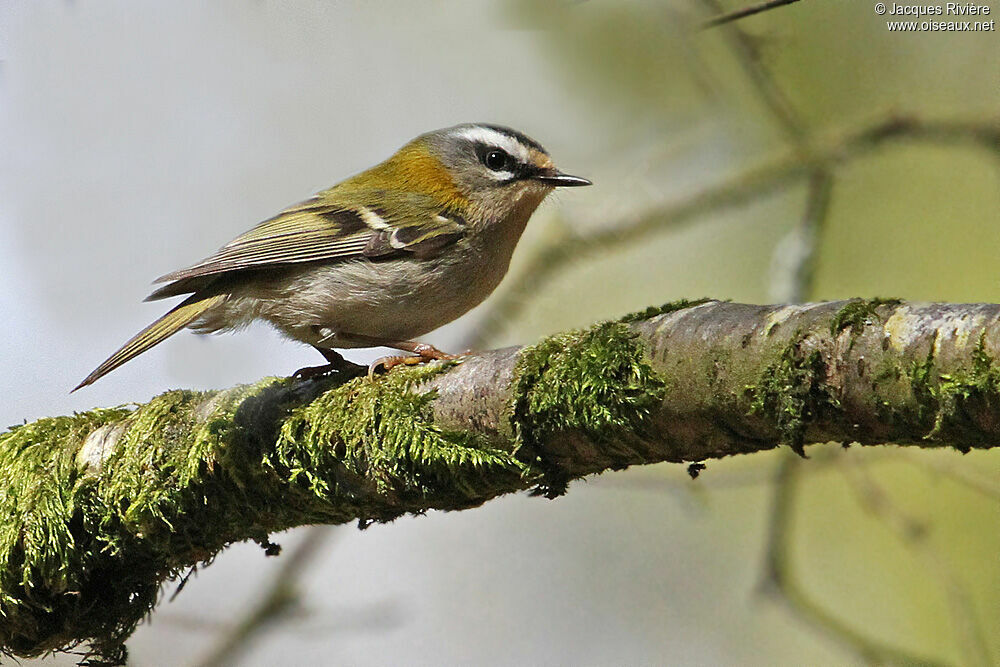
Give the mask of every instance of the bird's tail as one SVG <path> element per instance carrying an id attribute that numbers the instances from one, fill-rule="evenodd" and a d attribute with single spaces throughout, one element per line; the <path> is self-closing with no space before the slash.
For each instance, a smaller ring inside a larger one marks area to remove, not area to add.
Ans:
<path id="1" fill-rule="evenodd" d="M 208 296 L 194 294 L 137 334 L 127 342 L 116 352 L 101 364 L 70 392 L 71 393 L 94 382 L 106 374 L 140 354 L 153 347 L 189 324 L 210 308 L 225 300 L 227 294 Z"/>

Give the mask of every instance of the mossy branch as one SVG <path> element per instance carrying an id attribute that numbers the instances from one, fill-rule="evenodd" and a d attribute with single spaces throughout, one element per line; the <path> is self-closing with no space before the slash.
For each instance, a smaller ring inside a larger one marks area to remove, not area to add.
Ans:
<path id="1" fill-rule="evenodd" d="M 789 306 L 759 306 L 710 301 L 670 304 L 585 330 L 559 334 L 531 347 L 497 350 L 467 357 L 463 362 L 396 370 L 378 379 L 265 380 L 255 385 L 211 392 L 172 391 L 136 408 L 120 407 L 40 420 L 0 433 L 0 651 L 28 657 L 90 641 L 106 658 L 119 659 L 122 643 L 156 602 L 163 581 L 213 557 L 229 543 L 250 539 L 266 544 L 269 533 L 304 524 L 388 521 L 406 513 L 473 508 L 496 496 L 528 489 L 554 498 L 573 478 L 639 464 L 700 461 L 788 445 L 802 454 L 805 444 L 832 441 L 969 449 L 997 447 L 1000 435 L 1000 305 L 905 304 L 894 300 L 851 301 Z"/>

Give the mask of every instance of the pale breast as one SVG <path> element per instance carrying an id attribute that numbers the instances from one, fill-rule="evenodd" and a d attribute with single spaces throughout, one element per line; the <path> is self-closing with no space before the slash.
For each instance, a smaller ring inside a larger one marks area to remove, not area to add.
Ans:
<path id="1" fill-rule="evenodd" d="M 454 320 L 483 301 L 500 283 L 509 265 L 510 253 L 482 247 L 463 240 L 440 257 L 429 259 L 408 258 L 377 261 L 361 259 L 324 265 L 305 266 L 251 287 L 242 294 L 234 294 L 234 299 L 251 301 L 255 316 L 270 322 L 290 337 L 307 343 L 333 347 L 355 347 L 348 338 L 349 334 L 394 341 L 412 340 Z"/>

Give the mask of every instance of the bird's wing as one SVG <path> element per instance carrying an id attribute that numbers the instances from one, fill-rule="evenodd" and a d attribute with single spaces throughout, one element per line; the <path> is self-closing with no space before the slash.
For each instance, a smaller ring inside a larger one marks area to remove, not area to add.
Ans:
<path id="1" fill-rule="evenodd" d="M 366 257 L 384 259 L 402 255 L 430 256 L 464 236 L 465 223 L 461 217 L 438 206 L 427 196 L 408 192 L 403 193 L 375 190 L 352 193 L 351 203 L 339 201 L 334 188 L 283 211 L 230 242 L 208 258 L 190 267 L 161 276 L 155 282 L 172 282 L 152 293 L 147 301 L 202 290 L 224 274 L 305 262 Z"/>

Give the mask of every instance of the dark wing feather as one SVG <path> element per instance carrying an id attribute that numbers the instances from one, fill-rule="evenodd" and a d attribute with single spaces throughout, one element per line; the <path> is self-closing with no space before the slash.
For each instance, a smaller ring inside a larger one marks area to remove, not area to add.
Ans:
<path id="1" fill-rule="evenodd" d="M 285 211 L 263 222 L 234 240 L 206 259 L 190 267 L 164 275 L 154 282 L 172 282 L 152 293 L 146 300 L 154 300 L 205 289 L 225 274 L 304 262 L 323 261 L 364 257 L 387 259 L 394 255 L 411 254 L 418 257 L 425 257 L 458 240 L 464 233 L 464 222 L 460 217 L 443 212 L 424 196 L 411 193 L 393 193 L 382 190 L 352 193 L 351 205 L 338 200 L 336 187 Z M 387 215 L 387 210 L 395 212 L 395 216 Z"/>
<path id="2" fill-rule="evenodd" d="M 154 282 L 180 280 L 270 265 L 328 259 L 359 254 L 368 241 L 371 231 L 357 212 L 341 206 L 311 200 L 287 210 L 264 222 L 232 241 L 208 258 L 190 267 L 164 275 Z"/>

